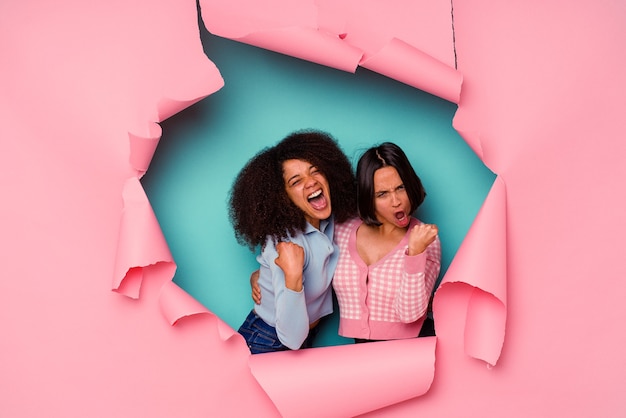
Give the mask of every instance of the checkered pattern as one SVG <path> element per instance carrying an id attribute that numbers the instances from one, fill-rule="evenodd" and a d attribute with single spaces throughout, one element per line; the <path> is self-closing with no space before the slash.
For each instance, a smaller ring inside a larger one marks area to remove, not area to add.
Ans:
<path id="1" fill-rule="evenodd" d="M 339 247 L 339 257 L 333 278 L 333 286 L 337 296 L 340 309 L 340 316 L 351 319 L 360 319 L 361 309 L 361 304 L 359 300 L 361 295 L 359 289 L 361 285 L 361 277 L 359 265 L 353 262 L 348 250 L 348 245 L 350 238 L 350 234 L 356 231 L 355 224 L 360 223 L 356 220 L 352 220 L 347 223 L 335 225 L 335 233 L 334 238 L 335 242 Z"/>
<path id="2" fill-rule="evenodd" d="M 333 284 L 339 303 L 340 318 L 359 320 L 410 323 L 422 317 L 426 312 L 431 294 L 440 270 L 441 249 L 438 237 L 424 252 L 425 261 L 409 261 L 406 253 L 407 245 L 399 246 L 396 250 L 374 264 L 367 266 L 358 255 L 356 248 L 356 231 L 361 222 L 360 220 L 353 220 L 336 227 L 334 238 L 340 249 L 340 256 L 333 280 Z M 412 262 L 424 267 L 413 269 L 408 265 Z M 421 223 L 413 219 L 411 226 Z"/>

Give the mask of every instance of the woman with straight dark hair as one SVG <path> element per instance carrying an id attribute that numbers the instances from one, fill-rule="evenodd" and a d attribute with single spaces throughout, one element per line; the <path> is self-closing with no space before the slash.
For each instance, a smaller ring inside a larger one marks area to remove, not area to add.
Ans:
<path id="1" fill-rule="evenodd" d="M 360 159 L 357 166 L 357 195 L 359 218 L 336 226 L 335 241 L 340 247 L 340 256 L 333 280 L 333 287 L 338 298 L 340 318 L 339 334 L 359 342 L 418 337 L 425 321 L 431 295 L 440 270 L 441 252 L 437 225 L 423 223 L 412 215 L 422 203 L 426 195 L 423 185 L 402 149 L 393 143 L 387 142 L 367 150 Z"/>

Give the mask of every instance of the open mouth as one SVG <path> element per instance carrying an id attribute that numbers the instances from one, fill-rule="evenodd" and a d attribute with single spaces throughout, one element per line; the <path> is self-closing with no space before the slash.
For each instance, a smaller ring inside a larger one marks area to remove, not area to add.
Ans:
<path id="1" fill-rule="evenodd" d="M 307 198 L 307 200 L 312 207 L 317 210 L 321 210 L 327 207 L 327 202 L 326 198 L 321 189 L 315 192 L 311 193 Z"/>
<path id="2" fill-rule="evenodd" d="M 398 211 L 400 212 L 395 212 L 395 217 L 400 223 L 404 223 L 407 219 L 408 220 L 406 213 L 403 211 Z"/>

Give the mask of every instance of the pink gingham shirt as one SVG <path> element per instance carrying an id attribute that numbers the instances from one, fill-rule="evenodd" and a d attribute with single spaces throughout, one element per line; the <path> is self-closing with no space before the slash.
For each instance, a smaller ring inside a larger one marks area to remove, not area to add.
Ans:
<path id="1" fill-rule="evenodd" d="M 354 219 L 342 224 L 336 224 L 335 241 L 339 247 L 339 258 L 333 280 L 333 287 L 338 298 L 340 317 L 339 334 L 345 337 L 378 340 L 400 339 L 417 337 L 425 319 L 430 298 L 440 270 L 441 249 L 438 237 L 423 253 L 413 256 L 407 256 L 408 242 L 408 230 L 422 222 L 412 217 L 406 234 L 396 248 L 374 264 L 367 266 L 358 253 L 356 243 L 356 231 L 363 222 L 359 219 Z"/>

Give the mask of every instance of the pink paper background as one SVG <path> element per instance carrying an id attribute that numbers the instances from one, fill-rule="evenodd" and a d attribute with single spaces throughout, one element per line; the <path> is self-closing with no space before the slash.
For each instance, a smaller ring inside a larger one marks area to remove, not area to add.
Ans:
<path id="1" fill-rule="evenodd" d="M 621 192 L 626 174 L 626 142 L 621 139 L 621 121 L 626 105 L 625 59 L 626 7 L 612 0 L 559 2 L 519 1 L 498 3 L 478 0 L 454 1 L 454 45 L 450 30 L 450 2 L 390 1 L 382 12 L 375 2 L 275 1 L 272 7 L 254 11 L 250 2 L 205 1 L 200 5 L 209 31 L 289 53 L 292 46 L 304 58 L 349 71 L 381 58 L 376 70 L 460 104 L 453 125 L 498 178 L 436 296 L 437 340 L 400 342 L 367 348 L 383 370 L 407 344 L 417 357 L 435 362 L 434 379 L 428 364 L 412 363 L 410 371 L 423 370 L 427 382 L 408 381 L 414 390 L 382 392 L 381 387 L 407 386 L 401 371 L 380 376 L 364 386 L 319 381 L 320 393 L 343 393 L 333 410 L 322 402 L 306 403 L 308 414 L 347 416 L 382 408 L 370 416 L 620 416 L 626 414 L 623 327 L 626 318 L 622 236 L 626 233 L 625 206 Z M 0 311 L 4 320 L 0 342 L 0 416 L 279 416 L 294 416 L 281 385 L 295 386 L 288 373 L 271 365 L 286 361 L 279 355 L 249 361 L 246 347 L 232 330 L 170 281 L 175 267 L 140 182 L 161 134 L 157 123 L 221 88 L 220 72 L 203 54 L 198 33 L 195 1 L 112 1 L 100 5 L 71 0 L 53 2 L 25 0 L 0 3 L 0 153 L 4 199 L 1 208 Z M 295 354 L 293 364 L 309 365 L 355 357 L 349 347 Z M 411 62 L 407 75 L 386 73 L 385 63 Z M 224 24 L 223 15 L 242 26 L 225 26 L 234 32 L 220 34 L 207 15 Z M 348 370 L 335 372 L 343 379 L 358 365 L 343 361 Z M 302 369 L 300 380 L 310 382 L 312 373 Z M 297 406 L 316 394 L 305 393 Z"/>

